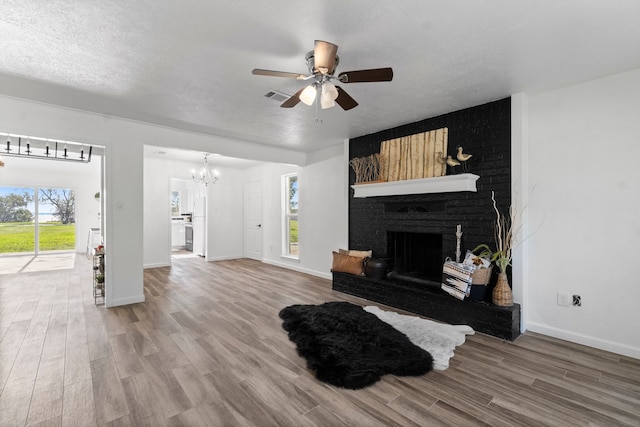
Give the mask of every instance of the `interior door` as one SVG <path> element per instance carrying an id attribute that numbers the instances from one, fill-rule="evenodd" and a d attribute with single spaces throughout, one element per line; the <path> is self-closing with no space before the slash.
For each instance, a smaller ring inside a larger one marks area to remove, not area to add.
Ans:
<path id="1" fill-rule="evenodd" d="M 244 249 L 245 257 L 258 260 L 262 260 L 262 184 L 259 180 L 254 182 L 245 183 L 244 188 Z"/>

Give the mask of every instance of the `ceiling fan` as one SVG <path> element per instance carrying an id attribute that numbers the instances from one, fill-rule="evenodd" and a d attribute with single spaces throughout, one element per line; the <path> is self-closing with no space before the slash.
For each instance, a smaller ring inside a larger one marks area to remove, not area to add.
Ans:
<path id="1" fill-rule="evenodd" d="M 314 50 L 307 53 L 305 57 L 310 74 L 302 74 L 261 69 L 254 69 L 251 74 L 258 75 L 289 78 L 306 81 L 311 81 L 309 85 L 301 89 L 281 104 L 282 108 L 292 108 L 301 101 L 307 105 L 312 105 L 320 92 L 320 104 L 323 109 L 333 107 L 337 102 L 345 111 L 355 107 L 359 104 L 340 87 L 333 84 L 332 81 L 338 81 L 345 84 L 352 83 L 368 82 L 391 81 L 393 77 L 393 68 L 384 68 L 360 70 L 342 72 L 337 76 L 333 75 L 340 60 L 337 54 L 338 45 L 316 39 Z"/>

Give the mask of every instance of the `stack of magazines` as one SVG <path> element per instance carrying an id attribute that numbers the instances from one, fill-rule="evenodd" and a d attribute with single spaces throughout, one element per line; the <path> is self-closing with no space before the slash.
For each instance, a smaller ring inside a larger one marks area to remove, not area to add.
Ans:
<path id="1" fill-rule="evenodd" d="M 468 265 L 448 260 L 444 262 L 443 269 L 443 277 L 441 287 L 443 290 L 456 298 L 462 300 L 470 294 L 472 282 L 472 277 L 476 267 L 472 265 Z"/>

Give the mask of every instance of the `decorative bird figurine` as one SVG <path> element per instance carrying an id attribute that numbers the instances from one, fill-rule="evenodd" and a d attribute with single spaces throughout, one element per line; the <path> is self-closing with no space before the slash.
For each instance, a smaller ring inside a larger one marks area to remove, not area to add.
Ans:
<path id="1" fill-rule="evenodd" d="M 436 152 L 435 155 L 435 159 L 438 163 L 443 165 L 445 164 L 451 167 L 453 173 L 454 172 L 455 165 L 456 166 L 460 165 L 460 162 L 459 162 L 451 157 L 453 156 L 447 155 L 449 156 L 444 156 L 442 152 Z"/>
<path id="2" fill-rule="evenodd" d="M 466 162 L 474 155 L 470 154 L 463 153 L 463 147 L 459 146 L 457 148 L 457 160 L 461 162 L 463 167 L 463 169 L 466 173 L 467 169 L 467 165 Z"/>
<path id="3" fill-rule="evenodd" d="M 447 165 L 453 167 L 457 166 L 461 164 L 460 162 L 452 158 L 452 156 L 448 155 L 446 161 Z"/>
<path id="4" fill-rule="evenodd" d="M 461 163 L 454 159 L 449 155 L 446 160 L 447 165 L 451 167 L 452 171 L 455 172 L 455 166 L 457 166 L 461 164 Z"/>

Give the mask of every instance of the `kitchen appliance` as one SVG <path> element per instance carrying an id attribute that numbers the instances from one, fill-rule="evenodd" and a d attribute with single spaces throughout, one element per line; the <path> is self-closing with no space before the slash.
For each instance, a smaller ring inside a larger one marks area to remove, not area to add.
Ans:
<path id="1" fill-rule="evenodd" d="M 171 220 L 171 242 L 173 248 L 181 248 L 185 246 L 185 239 L 184 220 L 184 216 L 174 216 Z"/>
<path id="2" fill-rule="evenodd" d="M 185 250 L 193 252 L 193 227 L 191 222 L 187 222 L 184 224 L 185 234 Z"/>
<path id="3" fill-rule="evenodd" d="M 196 197 L 194 200 L 194 206 L 192 214 L 192 223 L 193 239 L 192 243 L 193 249 L 193 253 L 197 255 L 206 256 L 206 197 Z"/>

